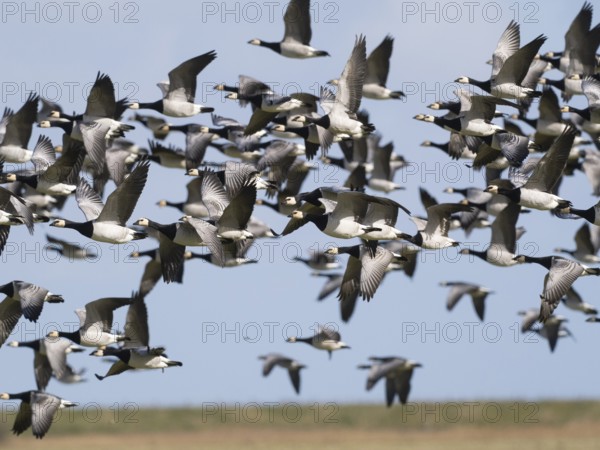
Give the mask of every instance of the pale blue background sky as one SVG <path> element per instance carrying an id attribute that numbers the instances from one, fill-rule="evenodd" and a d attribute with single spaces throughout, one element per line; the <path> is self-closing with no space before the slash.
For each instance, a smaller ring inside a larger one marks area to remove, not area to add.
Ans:
<path id="1" fill-rule="evenodd" d="M 135 402 L 142 405 L 196 405 L 206 402 L 290 401 L 313 402 L 383 402 L 382 386 L 367 394 L 364 389 L 366 373 L 355 368 L 370 355 L 399 355 L 420 361 L 425 366 L 415 372 L 410 400 L 522 399 L 599 397 L 598 360 L 595 356 L 600 328 L 584 322 L 585 317 L 561 307 L 558 312 L 571 318 L 569 326 L 578 340 L 561 339 L 553 355 L 545 341 L 526 343 L 518 332 L 518 310 L 538 306 L 545 271 L 537 265 L 502 269 L 456 255 L 455 249 L 443 254 L 424 253 L 413 281 L 399 273 L 388 276 L 370 304 L 360 302 L 349 325 L 340 322 L 338 302 L 333 296 L 320 304 L 315 300 L 323 281 L 313 277 L 305 266 L 288 261 L 298 249 L 323 248 L 332 240 L 311 225 L 279 240 L 258 242 L 261 264 L 226 271 L 194 260 L 186 265 L 184 284 L 158 285 L 148 297 L 151 345 L 165 345 L 171 358 L 185 362 L 183 367 L 161 372 L 128 373 L 99 382 L 92 375 L 106 371 L 108 365 L 88 356 L 74 355 L 69 362 L 76 368 L 87 367 L 89 382 L 78 385 L 49 384 L 48 391 L 79 402 Z M 49 7 L 22 17 L 21 3 L 3 2 L 0 37 L 4 43 L 1 82 L 2 104 L 18 109 L 31 88 L 60 102 L 66 112 L 84 110 L 86 92 L 99 70 L 108 73 L 117 86 L 118 95 L 149 102 L 160 98 L 155 83 L 166 78 L 168 71 L 184 60 L 213 49 L 219 56 L 198 78 L 198 98 L 223 115 L 246 121 L 250 114 L 209 89 L 218 82 L 235 83 L 240 72 L 274 84 L 278 90 L 290 87 L 316 92 L 316 87 L 341 73 L 357 34 L 365 33 L 369 52 L 389 33 L 396 37 L 388 86 L 410 92 L 407 101 L 362 101 L 384 141 L 394 140 L 396 151 L 413 163 L 410 174 L 398 174 L 397 181 L 405 182 L 407 189 L 391 196 L 419 215 L 418 187 L 424 185 L 441 201 L 457 201 L 459 197 L 441 193 L 446 186 L 484 185 L 482 176 L 447 158 L 439 150 L 419 148 L 422 140 L 446 141 L 448 133 L 411 119 L 416 113 L 427 112 L 426 105 L 440 98 L 449 99 L 456 85 L 450 82 L 462 74 L 485 80 L 489 75 L 488 60 L 506 24 L 519 13 L 523 44 L 544 32 L 549 38 L 542 50 L 562 50 L 564 33 L 583 2 L 483 2 L 471 12 L 460 1 L 461 11 L 432 2 L 427 3 L 434 12 L 422 17 L 422 2 L 371 1 L 313 2 L 313 47 L 330 51 L 331 58 L 291 60 L 245 43 L 250 39 L 279 40 L 283 33 L 282 13 L 286 3 L 274 4 L 275 19 L 270 22 L 268 2 L 172 2 L 114 3 L 121 14 L 115 24 L 115 7 L 102 3 L 98 23 L 91 23 L 97 12 L 96 5 L 80 2 L 69 21 L 69 8 L 60 2 L 61 18 Z M 38 225 L 34 236 L 15 228 L 2 260 L 2 280 L 24 279 L 64 295 L 65 304 L 46 306 L 37 326 L 22 321 L 13 338 L 24 340 L 40 336 L 58 325 L 75 324 L 74 308 L 104 296 L 126 296 L 136 289 L 146 261 L 126 261 L 126 255 L 136 248 L 153 248 L 152 240 L 118 248 L 94 243 L 103 253 L 97 264 L 52 260 L 42 250 L 46 232 L 81 243 L 90 242 L 72 230 L 60 230 Z M 188 179 L 180 172 L 152 165 L 149 179 L 131 221 L 144 215 L 162 223 L 176 220 L 182 215 L 174 209 L 160 209 L 154 204 L 158 199 L 183 200 Z M 569 247 L 580 221 L 561 221 L 543 212 L 534 212 L 519 219 L 528 230 L 520 245 L 537 246 L 539 255 L 549 254 L 556 245 Z M 281 334 L 286 324 L 296 323 L 307 336 L 316 322 L 338 324 L 343 338 L 353 349 L 336 352 L 330 362 L 326 354 L 303 344 L 287 344 Z M 478 324 L 469 299 L 464 299 L 450 315 L 445 308 L 446 289 L 437 286 L 440 280 L 478 281 L 496 291 L 487 303 L 485 324 Z M 1 391 L 19 391 L 35 387 L 30 350 L 2 348 Z M 297 358 L 309 367 L 302 374 L 302 396 L 295 396 L 285 371 L 277 370 L 263 380 L 259 355 L 274 351 Z M 561 194 L 582 208 L 596 203 L 582 174 L 564 181 Z M 305 188 L 345 180 L 346 174 L 329 169 L 313 173 Z M 598 304 L 596 278 L 578 280 L 575 286 L 586 300 Z M 280 232 L 288 219 L 259 206 L 254 213 Z M 476 230 L 467 240 L 461 232 L 454 234 L 458 240 L 487 244 L 490 231 Z M 128 136 L 145 146 L 150 134 L 140 125 Z M 62 214 L 75 221 L 84 217 L 71 199 Z M 413 234 L 415 226 L 402 216 L 397 227 Z M 57 145 L 61 140 L 59 130 L 45 131 Z M 245 333 L 256 337 L 257 323 L 261 334 L 254 343 L 243 341 Z M 184 136 L 175 134 L 168 141 L 182 147 Z M 116 322 L 124 322 L 125 309 L 116 313 Z M 207 160 L 220 160 L 216 152 L 209 150 Z M 191 120 L 208 124 L 209 114 Z M 223 16 L 223 5 L 233 12 Z"/>

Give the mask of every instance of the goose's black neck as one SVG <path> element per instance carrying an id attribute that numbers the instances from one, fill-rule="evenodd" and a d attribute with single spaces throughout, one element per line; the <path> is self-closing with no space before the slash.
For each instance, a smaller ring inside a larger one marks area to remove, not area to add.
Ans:
<path id="1" fill-rule="evenodd" d="M 321 126 L 322 128 L 329 129 L 331 122 L 330 118 L 328 114 L 327 114 L 315 119 L 316 118 L 306 117 L 306 118 L 309 123 L 312 123 Z"/>
<path id="2" fill-rule="evenodd" d="M 434 117 L 434 123 L 440 127 L 446 129 L 451 129 L 456 132 L 459 132 L 461 129 L 461 122 L 460 118 L 448 119 L 447 119 L 443 117 Z"/>
<path id="3" fill-rule="evenodd" d="M 594 207 L 591 207 L 585 210 L 572 208 L 570 209 L 570 213 L 571 213 L 583 218 L 589 222 L 593 224 L 595 221 L 596 216 Z"/>
<path id="4" fill-rule="evenodd" d="M 142 109 L 151 109 L 158 112 L 163 113 L 164 108 L 163 101 L 162 99 L 154 102 L 148 103 L 139 103 L 139 108 Z"/>
<path id="5" fill-rule="evenodd" d="M 321 206 L 321 202 L 318 199 L 323 197 L 323 194 L 319 187 L 316 189 L 310 192 L 301 193 L 297 195 L 298 201 L 304 201 L 316 206 Z"/>
<path id="6" fill-rule="evenodd" d="M 329 215 L 323 214 L 325 215 L 306 214 L 305 217 L 307 220 L 313 223 L 322 231 L 326 228 L 328 221 Z"/>
<path id="7" fill-rule="evenodd" d="M 122 350 L 118 349 L 110 348 L 108 348 L 104 350 L 104 355 L 107 356 L 114 356 L 118 358 L 123 362 L 127 364 L 128 364 L 131 357 L 131 350 L 127 349 Z"/>
<path id="8" fill-rule="evenodd" d="M 506 196 L 510 200 L 515 203 L 519 203 L 520 201 L 521 196 L 521 192 L 520 188 L 510 189 L 502 188 L 498 188 L 498 194 L 500 194 Z"/>
<path id="9" fill-rule="evenodd" d="M 470 78 L 469 79 L 469 83 L 476 86 L 485 91 L 489 93 L 491 92 L 491 80 L 481 81 Z"/>
<path id="10" fill-rule="evenodd" d="M 38 176 L 34 174 L 35 175 L 26 175 L 16 174 L 16 180 L 24 183 L 35 189 L 37 187 L 38 183 Z"/>
<path id="11" fill-rule="evenodd" d="M 281 54 L 281 44 L 278 42 L 268 42 L 260 41 L 259 45 L 270 49 L 276 52 Z"/>
<path id="12" fill-rule="evenodd" d="M 569 106 L 569 112 L 573 112 L 577 114 L 583 118 L 588 121 L 590 121 L 590 111 L 589 107 L 584 109 L 581 109 Z"/>
<path id="13" fill-rule="evenodd" d="M 80 331 L 78 328 L 78 330 L 71 332 L 67 332 L 59 331 L 57 336 L 62 337 L 68 339 L 77 344 L 81 344 L 81 338 Z"/>
<path id="14" fill-rule="evenodd" d="M 257 204 L 269 207 L 271 209 L 277 212 L 279 211 L 279 204 L 271 202 L 266 201 L 264 200 L 260 200 L 259 204 L 258 202 Z"/>
<path id="15" fill-rule="evenodd" d="M 81 234 L 89 238 L 91 238 L 93 234 L 93 222 L 91 221 L 81 222 L 77 222 L 65 221 L 64 228 L 68 228 L 73 229 L 77 231 Z"/>
<path id="16" fill-rule="evenodd" d="M 27 347 L 32 349 L 35 351 L 39 351 L 41 343 L 41 340 L 36 340 L 23 342 L 19 342 L 19 346 L 22 347 Z"/>
<path id="17" fill-rule="evenodd" d="M 150 228 L 152 228 L 160 232 L 166 236 L 171 240 L 174 240 L 177 232 L 177 223 L 166 224 L 162 224 L 149 220 L 148 223 Z"/>
<path id="18" fill-rule="evenodd" d="M 543 266 L 547 269 L 550 270 L 552 264 L 553 256 L 539 257 L 535 257 L 523 255 L 523 258 L 525 262 L 530 263 L 535 263 L 539 264 Z"/>
<path id="19" fill-rule="evenodd" d="M 446 153 L 450 152 L 449 151 L 449 142 L 444 143 L 442 144 L 440 143 L 430 142 L 430 146 L 440 149 Z"/>
<path id="20" fill-rule="evenodd" d="M 8 394 L 9 399 L 14 400 L 20 400 L 27 403 L 30 403 L 31 399 L 31 394 L 36 391 L 25 391 L 27 392 L 23 392 L 14 394 Z"/>
<path id="21" fill-rule="evenodd" d="M 468 249 L 468 254 L 471 254 L 485 261 L 487 261 L 487 252 L 485 251 L 481 251 L 470 249 Z"/>
<path id="22" fill-rule="evenodd" d="M 360 249 L 361 245 L 359 243 L 358 245 L 343 247 L 339 247 L 338 249 L 338 253 L 344 253 L 349 255 L 358 259 L 360 258 Z"/>
<path id="23" fill-rule="evenodd" d="M 423 237 L 421 234 L 421 232 L 417 232 L 416 234 L 412 236 L 407 234 L 402 234 L 400 237 L 405 240 L 414 244 L 420 247 L 422 247 L 423 243 Z"/>
<path id="24" fill-rule="evenodd" d="M 175 202 L 165 201 L 165 204 L 170 207 L 173 207 L 183 212 L 183 208 L 185 204 L 185 202 Z"/>
<path id="25" fill-rule="evenodd" d="M 559 80 L 546 79 L 546 84 L 550 86 L 552 86 L 562 91 L 566 90 L 565 89 L 565 79 L 563 78 Z"/>
<path id="26" fill-rule="evenodd" d="M 50 127 L 57 127 L 62 129 L 66 134 L 71 135 L 73 131 L 74 122 L 72 121 L 66 121 L 68 122 L 57 120 L 53 120 L 51 121 L 50 122 Z"/>
<path id="27" fill-rule="evenodd" d="M 286 128 L 286 131 L 291 132 L 305 139 L 309 137 L 310 130 L 308 126 L 302 126 L 304 127 L 290 128 Z"/>
<path id="28" fill-rule="evenodd" d="M 560 56 L 554 57 L 550 57 L 542 55 L 540 55 L 540 59 L 551 64 L 553 68 L 558 69 L 560 68 Z"/>

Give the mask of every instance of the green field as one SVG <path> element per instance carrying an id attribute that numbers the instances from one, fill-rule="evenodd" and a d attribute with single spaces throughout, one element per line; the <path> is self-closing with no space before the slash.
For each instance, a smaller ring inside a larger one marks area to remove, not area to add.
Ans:
<path id="1" fill-rule="evenodd" d="M 533 402 L 501 402 L 411 403 L 403 407 L 396 405 L 389 409 L 378 405 L 338 405 L 334 404 L 302 405 L 291 403 L 278 407 L 253 403 L 222 405 L 207 403 L 202 408 L 160 409 L 138 409 L 132 404 L 126 404 L 118 409 L 100 409 L 93 405 L 61 413 L 42 442 L 35 439 L 29 431 L 16 438 L 10 432 L 14 416 L 9 406 L 4 408 L 0 425 L 0 444 L 2 448 L 58 450 L 81 449 L 173 449 L 182 450 L 202 448 L 237 449 L 324 449 L 461 449 L 544 449 L 600 449 L 600 402 L 584 401 L 552 401 L 532 403 Z"/>

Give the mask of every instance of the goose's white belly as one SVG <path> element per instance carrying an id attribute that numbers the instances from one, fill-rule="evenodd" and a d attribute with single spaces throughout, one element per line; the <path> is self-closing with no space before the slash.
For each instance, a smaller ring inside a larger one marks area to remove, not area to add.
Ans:
<path id="1" fill-rule="evenodd" d="M 0 146 L 0 156 L 4 158 L 6 162 L 11 163 L 23 163 L 27 162 L 31 159 L 32 155 L 32 151 L 23 148 L 19 146 L 13 145 Z"/>
<path id="2" fill-rule="evenodd" d="M 105 332 L 99 327 L 95 326 L 90 326 L 80 337 L 80 344 L 83 346 L 92 347 L 107 346 L 118 342 L 118 336 L 114 334 Z"/>
<path id="3" fill-rule="evenodd" d="M 359 236 L 364 234 L 363 225 L 360 224 L 350 219 L 346 219 L 337 221 L 330 216 L 328 223 L 323 232 L 328 235 L 332 237 L 344 239 L 348 239 Z"/>
<path id="4" fill-rule="evenodd" d="M 112 223 L 94 222 L 92 239 L 100 242 L 113 243 L 117 244 L 129 242 L 134 238 L 135 231 L 126 227 L 125 227 Z"/>
<path id="5" fill-rule="evenodd" d="M 561 198 L 555 195 L 535 190 L 525 189 L 521 188 L 521 195 L 519 204 L 526 207 L 541 210 L 551 210 L 557 208 L 559 205 L 559 200 L 563 200 Z"/>

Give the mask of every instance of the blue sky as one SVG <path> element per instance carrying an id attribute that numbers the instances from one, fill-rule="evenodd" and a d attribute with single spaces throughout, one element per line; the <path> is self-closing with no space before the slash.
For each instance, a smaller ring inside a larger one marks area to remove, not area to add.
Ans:
<path id="1" fill-rule="evenodd" d="M 92 374 L 105 372 L 109 365 L 88 356 L 74 355 L 69 361 L 75 368 L 86 367 L 89 382 L 78 385 L 49 384 L 48 391 L 82 403 L 134 402 L 141 405 L 198 405 L 204 402 L 382 402 L 382 386 L 365 393 L 365 373 L 355 368 L 371 355 L 401 355 L 423 363 L 413 377 L 411 400 L 599 398 L 597 375 L 600 364 L 593 356 L 600 330 L 581 315 L 560 307 L 576 339 L 561 339 L 553 355 L 545 342 L 518 334 L 518 310 L 538 306 L 545 270 L 538 266 L 494 267 L 452 251 L 423 253 L 413 281 L 398 273 L 387 276 L 371 303 L 360 301 L 349 324 L 340 323 L 338 300 L 315 301 L 322 284 L 306 267 L 290 260 L 299 252 L 306 256 L 310 248 L 326 248 L 333 240 L 310 225 L 284 238 L 259 242 L 249 255 L 259 257 L 261 263 L 228 271 L 195 260 L 186 264 L 184 284 L 158 285 L 148 297 L 151 345 L 164 345 L 170 357 L 184 362 L 183 367 L 157 372 L 126 373 L 99 383 Z M 409 170 L 396 176 L 407 188 L 390 196 L 418 214 L 424 213 L 418 199 L 418 187 L 424 186 L 441 201 L 457 201 L 459 197 L 441 193 L 447 187 L 485 186 L 482 175 L 446 158 L 439 150 L 418 147 L 423 140 L 446 141 L 446 131 L 411 119 L 434 100 L 451 98 L 457 76 L 466 75 L 485 80 L 491 71 L 487 61 L 511 18 L 520 20 L 522 45 L 544 32 L 549 38 L 541 50 L 562 50 L 564 33 L 582 2 L 484 2 L 470 8 L 462 2 L 445 5 L 435 2 L 313 2 L 313 46 L 328 51 L 332 57 L 295 61 L 245 43 L 252 38 L 277 41 L 283 34 L 282 14 L 286 3 L 270 2 L 159 2 L 78 3 L 74 6 L 2 2 L 0 36 L 5 43 L 0 88 L 2 104 L 18 109 L 31 89 L 59 102 L 66 111 L 84 111 L 86 94 L 98 71 L 110 74 L 119 95 L 145 102 L 160 98 L 155 83 L 167 78 L 167 72 L 184 60 L 214 49 L 219 56 L 199 75 L 197 98 L 225 116 L 247 121 L 250 113 L 210 89 L 219 82 L 235 83 L 240 73 L 271 83 L 281 92 L 300 89 L 315 93 L 318 87 L 341 73 L 357 34 L 365 33 L 369 52 L 389 33 L 395 37 L 388 87 L 408 92 L 406 101 L 362 101 L 384 142 L 394 140 L 395 150 L 412 163 Z M 59 326 L 64 329 L 77 323 L 74 309 L 103 296 L 127 296 L 137 287 L 146 261 L 128 260 L 130 251 L 155 247 L 151 240 L 123 246 L 92 243 L 102 254 L 97 262 L 87 264 L 54 258 L 43 249 L 46 232 L 82 244 L 90 242 L 72 230 L 53 229 L 38 224 L 34 236 L 15 228 L 2 258 L 4 282 L 22 278 L 64 295 L 65 304 L 46 306 L 37 325 L 21 322 L 11 339 L 30 340 Z M 181 172 L 152 165 L 148 182 L 131 220 L 144 216 L 165 223 L 179 219 L 179 211 L 156 207 L 158 199 L 183 200 L 188 179 Z M 574 233 L 582 221 L 562 221 L 536 210 L 519 218 L 527 230 L 519 245 L 540 255 L 550 254 L 555 246 L 571 247 Z M 437 285 L 446 279 L 478 282 L 497 292 L 488 298 L 485 324 L 478 323 L 469 299 L 463 299 L 451 314 L 444 309 L 447 290 Z M 1 348 L 4 370 L 0 379 L 0 391 L 15 392 L 35 387 L 30 350 Z M 311 335 L 315 323 L 333 323 L 352 349 L 335 353 L 332 358 L 306 345 L 285 343 L 286 332 Z M 302 374 L 302 395 L 296 396 L 283 369 L 263 380 L 259 355 L 274 351 L 291 356 L 309 366 Z M 582 174 L 564 181 L 561 194 L 582 209 L 596 202 Z M 318 185 L 343 183 L 347 174 L 324 166 L 306 181 L 306 191 Z M 263 207 L 255 207 L 255 215 L 280 232 L 288 220 Z M 589 278 L 577 281 L 576 287 L 584 299 L 594 304 L 598 280 Z M 489 240 L 489 230 L 477 230 L 468 238 L 456 231 L 455 239 L 482 248 Z M 144 146 L 151 135 L 140 124 L 127 136 Z M 61 214 L 73 220 L 83 219 L 72 198 Z M 402 214 L 397 227 L 414 234 L 414 225 Z M 43 130 L 57 145 L 61 138 L 59 130 Z M 175 134 L 167 141 L 183 147 L 184 136 Z M 211 117 L 203 114 L 190 121 L 207 124 Z M 123 324 L 124 310 L 116 312 L 115 322 Z M 219 161 L 218 153 L 209 151 L 206 160 Z M 190 119 L 168 119 L 174 123 L 188 123 Z M 560 78 L 556 70 L 547 76 Z"/>

